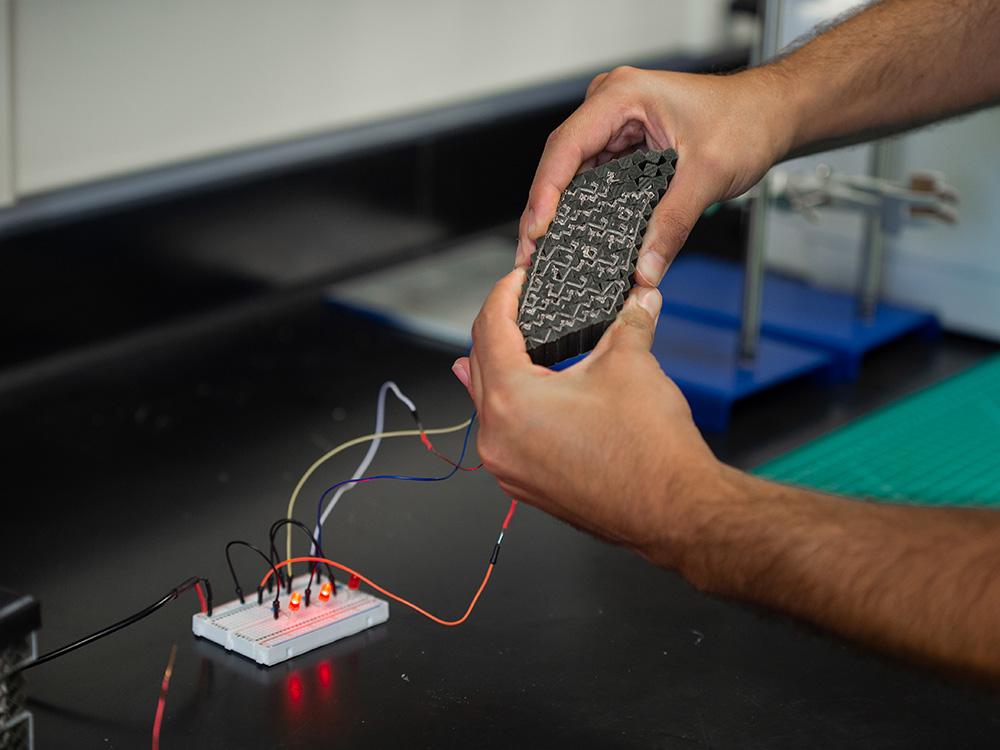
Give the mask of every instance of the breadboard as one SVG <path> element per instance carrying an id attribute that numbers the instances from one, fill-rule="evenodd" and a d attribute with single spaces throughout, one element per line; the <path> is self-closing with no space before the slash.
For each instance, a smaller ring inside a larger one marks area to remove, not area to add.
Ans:
<path id="1" fill-rule="evenodd" d="M 531 360 L 537 364 L 550 365 L 592 349 L 606 328 L 615 320 L 634 281 L 637 256 L 651 212 L 667 189 L 678 156 L 671 150 L 637 152 L 578 174 L 562 194 L 548 231 L 536 244 L 521 297 L 518 320 Z"/>
<path id="2" fill-rule="evenodd" d="M 1000 357 L 994 357 L 978 366 L 860 419 L 758 468 L 755 473 L 775 480 L 807 486 L 833 493 L 893 501 L 938 505 L 1000 506 Z"/>
<path id="3" fill-rule="evenodd" d="M 265 595 L 263 604 L 258 604 L 256 594 L 246 597 L 245 605 L 235 600 L 215 608 L 211 616 L 201 613 L 194 614 L 191 628 L 194 634 L 253 660 L 262 665 L 271 666 L 388 621 L 388 602 L 369 594 L 343 586 L 338 586 L 336 595 L 323 602 L 317 596 L 319 587 L 314 581 L 310 606 L 305 606 L 304 600 L 296 612 L 289 609 L 290 593 L 283 589 L 278 619 L 274 618 L 272 607 L 273 595 Z M 304 592 L 309 576 L 305 574 L 294 578 L 292 591 Z"/>

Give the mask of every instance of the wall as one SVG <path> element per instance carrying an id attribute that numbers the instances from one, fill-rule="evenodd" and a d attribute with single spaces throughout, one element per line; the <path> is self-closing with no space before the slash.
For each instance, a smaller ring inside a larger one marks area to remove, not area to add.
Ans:
<path id="1" fill-rule="evenodd" d="M 13 153 L 12 70 L 13 54 L 10 0 L 0 0 L 0 207 L 12 203 L 14 196 L 13 173 Z"/>
<path id="2" fill-rule="evenodd" d="M 724 4 L 722 0 L 675 2 L 624 0 L 612 8 L 598 0 L 561 0 L 476 3 L 463 0 L 356 2 L 233 0 L 156 2 L 152 0 L 89 0 L 75 4 L 53 0 L 1 0 L 11 3 L 14 36 L 14 184 L 19 197 L 165 164 L 334 129 L 498 91 L 666 50 L 703 47 L 719 35 Z"/>
<path id="3" fill-rule="evenodd" d="M 1000 129 L 1000 109 L 996 108 L 926 128 L 900 137 L 899 177 L 918 170 L 941 170 L 961 194 L 957 227 L 931 223 L 909 227 L 887 244 L 883 288 L 886 299 L 936 311 L 947 328 L 1000 340 L 1000 211 L 996 210 L 1000 187 L 1000 150 L 997 146 Z M 863 229 L 859 213 L 823 211 L 818 225 L 810 223 L 800 216 L 773 211 L 768 220 L 768 265 L 805 277 L 816 283 L 847 290 L 856 289 Z M 833 16 L 855 3 L 850 0 L 785 0 L 784 39 L 787 43 L 823 18 Z M 871 147 L 859 146 L 796 160 L 779 169 L 810 171 L 821 161 L 844 173 L 866 173 Z"/>

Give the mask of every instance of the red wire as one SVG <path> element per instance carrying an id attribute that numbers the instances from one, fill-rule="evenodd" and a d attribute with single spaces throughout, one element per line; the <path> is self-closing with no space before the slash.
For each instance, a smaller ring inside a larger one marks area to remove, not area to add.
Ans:
<path id="1" fill-rule="evenodd" d="M 207 602 L 205 596 L 201 587 L 200 583 L 196 583 L 194 587 L 199 600 L 200 606 L 202 613 L 207 613 Z"/>
<path id="2" fill-rule="evenodd" d="M 166 699 L 177 651 L 177 647 L 175 643 L 171 650 L 161 683 L 161 690 L 156 709 L 152 731 L 152 750 L 159 750 L 159 742 L 163 717 L 164 716 Z"/>
<path id="3" fill-rule="evenodd" d="M 514 513 L 517 506 L 517 500 L 512 500 L 511 504 L 509 508 L 508 512 L 502 525 L 502 529 L 506 530 Z"/>
<path id="4" fill-rule="evenodd" d="M 471 614 L 490 578 L 496 563 L 490 562 L 480 584 L 463 616 L 456 620 L 445 620 L 430 613 L 417 605 L 386 589 L 350 567 L 327 558 L 310 556 L 304 556 L 288 559 L 276 564 L 274 569 L 279 569 L 300 562 L 315 562 L 328 564 L 362 580 L 372 588 L 419 613 L 438 624 L 448 627 L 453 627 L 463 624 Z M 502 529 L 506 530 L 516 508 L 517 501 L 513 499 L 503 524 Z M 270 569 L 260 582 L 260 588 L 263 589 L 275 571 Z M 497 546 L 501 543 L 498 539 Z"/>
<path id="5" fill-rule="evenodd" d="M 421 441 L 427 450 L 437 457 L 459 470 L 470 472 L 477 471 L 484 467 L 482 463 L 474 467 L 462 466 L 458 464 L 445 455 L 436 450 L 426 433 L 422 431 L 420 434 Z"/>

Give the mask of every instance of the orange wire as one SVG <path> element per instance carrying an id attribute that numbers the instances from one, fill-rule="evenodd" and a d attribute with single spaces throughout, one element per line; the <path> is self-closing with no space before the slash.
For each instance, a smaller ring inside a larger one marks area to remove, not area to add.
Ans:
<path id="1" fill-rule="evenodd" d="M 314 562 L 327 564 L 356 577 L 377 591 L 423 615 L 438 624 L 448 627 L 453 627 L 461 625 L 468 619 L 488 582 L 495 566 L 495 562 L 490 562 L 487 568 L 482 581 L 474 595 L 466 611 L 462 617 L 456 620 L 445 620 L 434 615 L 415 604 L 389 591 L 352 568 L 327 558 L 311 556 L 303 556 L 288 559 L 276 564 L 274 568 L 279 570 L 286 566 L 301 562 Z M 512 500 L 510 508 L 502 525 L 502 529 L 506 530 L 516 507 L 518 501 Z M 274 572 L 272 568 L 260 581 L 260 589 L 264 588 Z"/>
<path id="2" fill-rule="evenodd" d="M 442 619 L 428 612 L 422 608 L 382 587 L 350 567 L 324 557 L 304 556 L 289 559 L 274 565 L 277 569 L 300 562 L 316 562 L 328 564 L 358 578 L 372 588 L 398 602 L 407 606 L 431 620 L 443 626 L 452 627 L 463 624 L 470 615 L 491 576 L 494 566 L 493 562 L 489 564 L 481 584 L 472 599 L 464 615 L 460 619 L 450 621 Z M 259 586 L 264 587 L 274 572 L 269 570 L 262 580 Z"/>

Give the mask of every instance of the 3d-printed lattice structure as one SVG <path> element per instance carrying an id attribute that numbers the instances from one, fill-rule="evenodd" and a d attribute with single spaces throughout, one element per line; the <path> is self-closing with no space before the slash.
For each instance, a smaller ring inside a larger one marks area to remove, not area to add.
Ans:
<path id="1" fill-rule="evenodd" d="M 532 362 L 547 366 L 592 349 L 623 306 L 626 295 L 634 282 L 635 264 L 649 216 L 667 188 L 678 155 L 671 149 L 664 151 L 640 151 L 578 174 L 561 196 L 554 219 L 545 235 L 537 242 L 520 302 L 518 320 Z"/>

